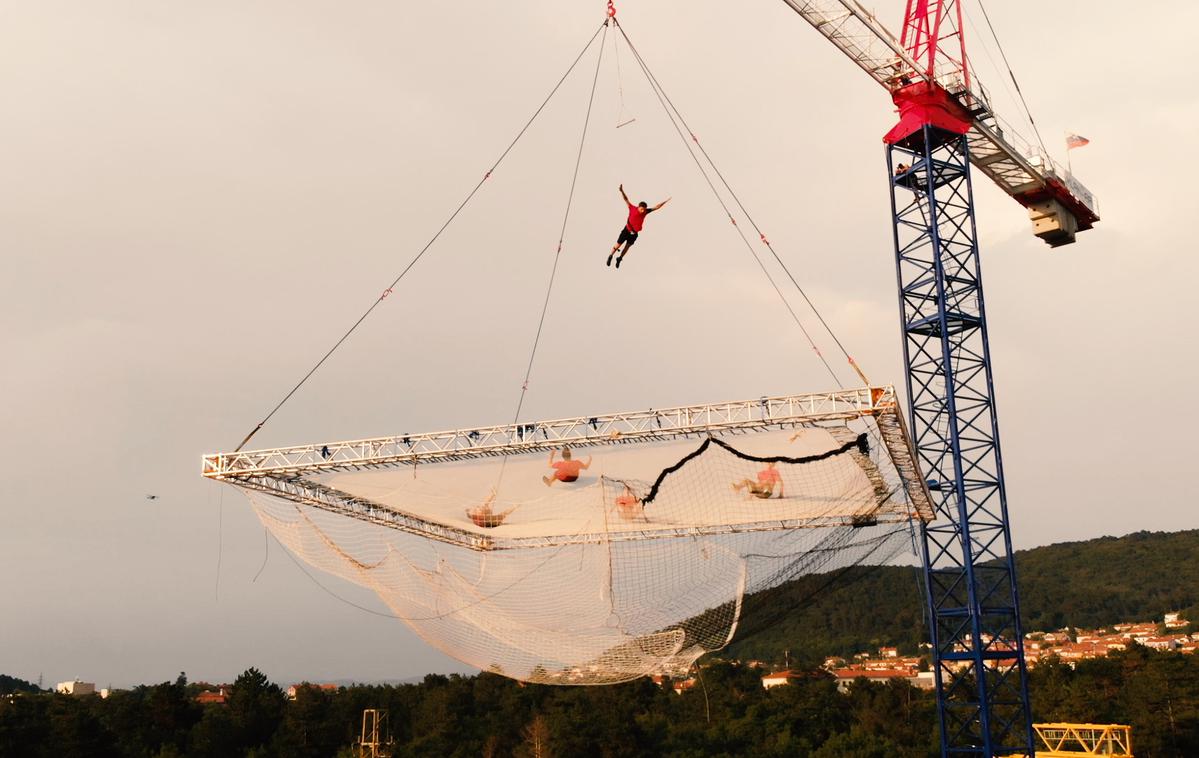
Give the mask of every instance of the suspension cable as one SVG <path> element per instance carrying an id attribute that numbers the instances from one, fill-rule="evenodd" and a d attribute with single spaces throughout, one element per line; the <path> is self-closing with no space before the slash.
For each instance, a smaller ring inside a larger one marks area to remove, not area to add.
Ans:
<path id="1" fill-rule="evenodd" d="M 607 18 L 596 30 L 549 93 L 509 144 L 432 237 L 372 303 L 366 310 L 303 377 L 244 438 L 233 452 L 239 452 L 250 440 L 310 378 L 393 291 L 400 282 L 433 245 L 484 185 L 532 125 L 601 33 L 607 30 Z"/>
<path id="2" fill-rule="evenodd" d="M 1009 63 L 1002 45 L 998 38 L 982 0 L 978 0 L 978 4 L 981 10 L 992 37 L 995 42 L 1001 57 L 1017 93 L 1026 115 L 1040 145 L 1046 156 L 1049 154 L 1017 80 Z"/>
<path id="3" fill-rule="evenodd" d="M 768 250 L 861 380 L 868 387 L 870 383 L 864 373 L 836 335 L 821 313 L 775 250 L 773 246 L 747 210 L 654 75 L 620 23 L 616 21 L 616 26 L 642 70 L 676 130 L 724 211 L 785 305 L 812 348 L 839 387 L 843 386 L 817 345 L 792 308 L 779 287 L 762 262 L 709 177 L 706 170 L 691 147 L 692 142 L 702 155 Z"/>
<path id="4" fill-rule="evenodd" d="M 558 241 L 537 327 L 512 422 L 513 426 L 518 422 L 528 390 L 529 383 L 549 307 L 573 203 L 582 158 L 590 122 L 599 75 L 603 58 L 609 16 L 605 20 L 585 117 L 565 207 Z M 508 457 L 505 453 L 498 479 L 502 480 Z"/>

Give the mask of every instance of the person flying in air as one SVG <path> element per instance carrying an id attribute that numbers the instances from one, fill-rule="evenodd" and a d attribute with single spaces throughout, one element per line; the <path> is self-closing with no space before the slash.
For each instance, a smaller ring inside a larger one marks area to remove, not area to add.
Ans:
<path id="1" fill-rule="evenodd" d="M 733 491 L 738 492 L 744 489 L 751 495 L 760 499 L 767 499 L 771 497 L 777 483 L 779 499 L 784 497 L 784 489 L 781 474 L 776 468 L 776 462 L 767 462 L 767 466 L 757 473 L 757 482 L 746 479 L 732 485 Z"/>
<path id="2" fill-rule="evenodd" d="M 622 246 L 624 246 L 616 260 L 616 267 L 619 268 L 622 260 L 636 240 L 642 228 L 646 215 L 663 207 L 671 198 L 665 200 L 650 208 L 645 201 L 633 205 L 629 200 L 621 184 L 618 189 L 628 208 L 628 218 L 618 237 L 617 242 L 608 257 L 606 265 L 611 266 L 613 257 Z"/>
<path id="3" fill-rule="evenodd" d="M 551 486 L 558 481 L 566 483 L 575 482 L 579 477 L 580 471 L 590 468 L 592 459 L 590 455 L 585 463 L 571 458 L 572 454 L 569 446 L 563 446 L 562 451 L 562 460 L 555 462 L 556 450 L 551 450 L 549 458 L 549 466 L 555 469 L 555 474 L 551 476 L 543 476 L 542 481 L 547 486 Z"/>

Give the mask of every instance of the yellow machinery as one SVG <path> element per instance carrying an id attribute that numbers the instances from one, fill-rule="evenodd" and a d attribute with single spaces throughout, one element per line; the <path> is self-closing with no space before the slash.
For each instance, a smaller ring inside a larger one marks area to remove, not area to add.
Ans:
<path id="1" fill-rule="evenodd" d="M 1132 758 L 1131 726 L 1112 724 L 1105 725 L 1089 724 L 1050 723 L 1048 724 L 1033 724 L 1038 743 L 1036 754 L 1041 758 L 1077 758 L 1081 756 L 1118 756 L 1122 758 Z"/>

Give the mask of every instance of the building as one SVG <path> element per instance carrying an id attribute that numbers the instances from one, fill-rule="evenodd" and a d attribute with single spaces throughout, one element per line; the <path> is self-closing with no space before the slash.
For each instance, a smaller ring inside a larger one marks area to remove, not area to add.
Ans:
<path id="1" fill-rule="evenodd" d="M 331 683 L 315 684 L 305 682 L 298 685 L 293 685 L 289 687 L 286 694 L 288 699 L 294 701 L 296 698 L 298 690 L 304 688 L 312 688 L 331 693 L 335 692 L 340 688 L 339 685 Z"/>
<path id="2" fill-rule="evenodd" d="M 676 694 L 680 695 L 694 686 L 696 682 L 696 678 L 688 678 L 686 679 L 673 681 L 673 689 Z"/>
<path id="3" fill-rule="evenodd" d="M 851 667 L 852 668 L 836 669 L 832 673 L 837 682 L 838 690 L 842 692 L 847 691 L 851 683 L 860 678 L 873 682 L 885 682 L 892 679 L 902 679 L 916 687 L 929 688 L 936 684 L 932 672 L 912 672 L 908 670 L 894 669 L 866 669 Z"/>
<path id="4" fill-rule="evenodd" d="M 798 674 L 791 670 L 785 670 L 767 674 L 762 677 L 762 685 L 765 689 L 769 689 L 773 687 L 789 684 L 792 678 L 796 678 Z"/>
<path id="5" fill-rule="evenodd" d="M 70 681 L 58 683 L 55 687 L 55 692 L 75 696 L 95 695 L 96 691 L 95 683 L 83 682 L 77 679 Z"/>
<path id="6" fill-rule="evenodd" d="M 201 692 L 195 696 L 195 702 L 204 705 L 222 705 L 227 703 L 228 697 L 228 687 L 222 686 L 215 690 L 206 690 Z"/>

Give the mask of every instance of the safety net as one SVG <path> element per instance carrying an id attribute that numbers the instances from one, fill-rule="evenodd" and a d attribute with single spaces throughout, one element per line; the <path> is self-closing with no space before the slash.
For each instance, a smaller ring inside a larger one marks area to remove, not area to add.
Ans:
<path id="1" fill-rule="evenodd" d="M 331 463 L 299 477 L 293 469 L 267 478 L 246 476 L 229 480 L 245 488 L 260 519 L 282 544 L 312 566 L 375 591 L 392 613 L 433 646 L 470 665 L 525 681 L 560 684 L 608 684 L 656 674 L 682 675 L 702 654 L 722 648 L 736 635 L 745 597 L 810 574 L 827 573 L 866 561 L 881 563 L 908 545 L 910 524 L 931 515 L 894 412 L 823 424 L 759 422 L 751 428 L 717 429 L 650 439 L 608 436 L 552 446 L 543 440 L 532 449 L 439 462 L 373 466 Z"/>

